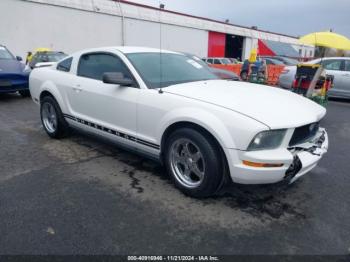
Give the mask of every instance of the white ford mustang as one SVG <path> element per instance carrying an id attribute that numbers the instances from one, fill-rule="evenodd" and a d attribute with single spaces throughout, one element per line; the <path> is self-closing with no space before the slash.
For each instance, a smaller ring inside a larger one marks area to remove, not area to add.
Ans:
<path id="1" fill-rule="evenodd" d="M 80 51 L 49 67 L 34 69 L 30 76 L 30 90 L 33 100 L 40 105 L 41 118 L 44 128 L 50 137 L 59 138 L 67 134 L 69 126 L 85 130 L 108 138 L 127 148 L 159 160 L 165 165 L 176 186 L 187 194 L 196 197 L 204 197 L 214 194 L 223 184 L 227 177 L 236 183 L 253 184 L 273 183 L 284 180 L 292 182 L 314 168 L 328 148 L 327 132 L 318 124 L 325 115 L 326 109 L 305 98 L 290 92 L 271 87 L 247 83 L 220 80 L 196 61 L 178 53 L 156 49 L 133 47 L 107 47 Z"/>

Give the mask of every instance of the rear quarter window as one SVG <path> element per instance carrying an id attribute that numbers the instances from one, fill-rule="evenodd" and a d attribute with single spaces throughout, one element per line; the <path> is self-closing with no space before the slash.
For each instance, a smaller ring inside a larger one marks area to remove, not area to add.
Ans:
<path id="1" fill-rule="evenodd" d="M 65 72 L 69 72 L 70 71 L 73 58 L 71 57 L 69 58 L 68 58 L 64 60 L 59 63 L 58 62 L 57 69 L 57 70 Z"/>

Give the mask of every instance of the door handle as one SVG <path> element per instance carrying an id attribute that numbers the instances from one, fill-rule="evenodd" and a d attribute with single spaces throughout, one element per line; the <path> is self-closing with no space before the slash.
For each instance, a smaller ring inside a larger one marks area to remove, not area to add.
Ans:
<path id="1" fill-rule="evenodd" d="M 76 87 L 73 87 L 73 90 L 78 93 L 79 92 L 80 92 L 84 89 L 80 88 L 80 85 L 76 85 Z"/>

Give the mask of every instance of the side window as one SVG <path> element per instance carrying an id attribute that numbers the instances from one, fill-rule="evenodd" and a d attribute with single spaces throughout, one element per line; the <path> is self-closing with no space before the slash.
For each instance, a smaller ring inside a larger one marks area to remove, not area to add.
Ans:
<path id="1" fill-rule="evenodd" d="M 342 60 L 325 60 L 321 62 L 323 63 L 322 64 L 325 69 L 330 70 L 340 70 L 341 68 L 341 66 Z"/>
<path id="2" fill-rule="evenodd" d="M 218 59 L 214 59 L 214 64 L 221 64 L 220 60 Z"/>
<path id="3" fill-rule="evenodd" d="M 49 61 L 48 58 L 47 54 L 43 54 L 40 59 L 40 62 L 48 62 Z"/>
<path id="4" fill-rule="evenodd" d="M 39 54 L 35 54 L 32 58 L 33 59 L 30 61 L 35 62 L 38 60 Z"/>
<path id="5" fill-rule="evenodd" d="M 113 55 L 102 53 L 95 53 L 91 54 L 86 54 L 81 56 L 78 67 L 78 71 L 77 75 L 80 76 L 94 79 L 98 80 L 102 80 L 103 74 L 107 72 L 118 72 L 123 73 L 126 78 L 132 78 L 129 71 L 120 58 Z"/>
<path id="6" fill-rule="evenodd" d="M 73 58 L 71 57 L 69 58 L 68 58 L 64 60 L 57 65 L 57 70 L 61 71 L 68 72 L 70 71 Z"/>
<path id="7" fill-rule="evenodd" d="M 212 64 L 213 64 L 213 59 L 207 59 L 207 63 Z"/>
<path id="8" fill-rule="evenodd" d="M 344 71 L 346 71 L 350 72 L 350 60 L 344 60 L 345 64 L 345 66 Z"/>

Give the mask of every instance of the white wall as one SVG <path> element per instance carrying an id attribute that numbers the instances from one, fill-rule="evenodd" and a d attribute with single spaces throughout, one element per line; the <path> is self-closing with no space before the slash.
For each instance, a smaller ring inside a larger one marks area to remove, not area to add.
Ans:
<path id="1" fill-rule="evenodd" d="M 159 48 L 159 44 L 160 42 L 159 37 L 160 33 L 159 24 L 154 22 L 144 21 L 132 19 L 125 19 L 125 45 L 137 46 L 154 47 Z"/>
<path id="2" fill-rule="evenodd" d="M 208 48 L 208 32 L 204 30 L 200 30 L 191 28 L 187 28 L 173 25 L 163 24 L 160 27 L 160 24 L 155 22 L 145 21 L 127 18 L 125 21 L 125 45 L 153 47 L 160 48 L 170 50 L 190 53 L 202 57 L 207 56 Z M 160 35 L 162 40 L 160 43 Z"/>
<path id="3" fill-rule="evenodd" d="M 299 53 L 300 53 L 300 49 L 302 50 L 301 53 L 301 57 L 304 58 L 312 58 L 314 55 L 315 51 L 315 47 L 306 45 L 292 45 L 293 48 Z"/>
<path id="4" fill-rule="evenodd" d="M 185 52 L 195 54 L 200 57 L 206 57 L 208 53 L 208 32 L 204 30 L 200 30 L 191 28 L 187 28 L 178 26 L 170 25 L 163 25 L 162 28 L 162 44 L 163 48 L 171 50 Z"/>
<path id="5" fill-rule="evenodd" d="M 32 50 L 38 47 L 49 47 L 55 50 L 62 51 L 69 53 L 86 48 L 104 46 L 121 45 L 121 18 L 116 16 L 101 14 L 96 15 L 95 13 L 48 5 L 15 0 L 0 0 L 0 8 L 1 12 L 0 21 L 0 43 L 7 46 L 14 54 L 25 57 L 27 51 Z"/>
<path id="6" fill-rule="evenodd" d="M 5 45 L 15 54 L 25 57 L 27 51 L 33 50 L 38 47 L 49 47 L 55 50 L 62 51 L 69 53 L 85 48 L 116 45 L 122 45 L 122 18 L 118 16 L 102 13 L 43 4 L 25 1 L 13 0 L 0 0 L 0 9 L 2 14 L 0 17 L 0 43 Z M 162 24 L 162 48 L 167 49 L 192 53 L 202 57 L 207 56 L 208 42 L 208 31 L 184 27 L 174 25 Z M 128 45 L 154 47 L 159 48 L 160 44 L 160 28 L 159 23 L 148 21 L 129 18 L 124 18 L 124 30 L 125 44 Z"/>

